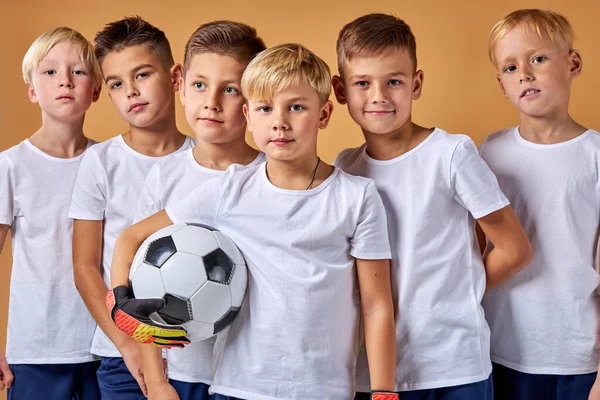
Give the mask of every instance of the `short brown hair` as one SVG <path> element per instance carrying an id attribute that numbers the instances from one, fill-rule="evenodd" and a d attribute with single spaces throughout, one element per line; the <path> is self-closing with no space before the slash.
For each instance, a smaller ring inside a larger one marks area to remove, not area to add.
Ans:
<path id="1" fill-rule="evenodd" d="M 243 23 L 232 21 L 223 20 L 210 22 L 202 25 L 194 32 L 188 41 L 185 48 L 184 63 L 184 75 L 187 70 L 190 62 L 194 55 L 206 53 L 214 53 L 231 57 L 240 63 L 246 65 L 254 58 L 254 56 L 265 49 L 265 45 L 262 39 L 258 36 L 255 28 Z"/>
<path id="2" fill-rule="evenodd" d="M 488 47 L 489 58 L 495 66 L 498 62 L 495 58 L 494 51 L 499 41 L 515 28 L 520 25 L 525 25 L 532 32 L 536 34 L 540 39 L 549 41 L 552 43 L 559 41 L 571 50 L 573 46 L 574 38 L 574 32 L 569 22 L 566 17 L 550 10 L 530 9 L 523 9 L 514 11 L 507 15 L 495 24 L 490 33 Z"/>
<path id="3" fill-rule="evenodd" d="M 243 74 L 241 84 L 243 94 L 247 100 L 258 100 L 263 101 L 272 99 L 276 93 L 289 87 L 305 83 L 315 90 L 322 104 L 328 100 L 331 92 L 331 80 L 330 69 L 324 61 L 307 48 L 299 44 L 290 43 L 272 47 L 262 52 L 251 61 Z"/>
<path id="4" fill-rule="evenodd" d="M 132 46 L 141 45 L 145 46 L 155 52 L 165 69 L 170 69 L 174 64 L 174 60 L 172 54 L 170 45 L 163 31 L 137 16 L 125 18 L 108 24 L 99 32 L 95 35 L 95 52 L 100 66 L 104 59 L 110 52 L 119 51 Z"/>
<path id="5" fill-rule="evenodd" d="M 339 74 L 341 74 L 345 64 L 353 58 L 358 57 L 363 57 L 380 55 L 389 48 L 394 48 L 406 50 L 411 58 L 415 72 L 417 67 L 416 44 L 415 37 L 410 28 L 404 21 L 394 16 L 380 13 L 375 13 L 363 16 L 345 25 L 340 32 L 336 44 Z"/>

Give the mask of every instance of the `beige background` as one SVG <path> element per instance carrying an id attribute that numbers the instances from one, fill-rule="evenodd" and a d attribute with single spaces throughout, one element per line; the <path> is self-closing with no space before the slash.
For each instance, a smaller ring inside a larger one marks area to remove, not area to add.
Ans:
<path id="1" fill-rule="evenodd" d="M 583 74 L 575 82 L 572 93 L 571 114 L 583 125 L 600 129 L 600 114 L 596 99 L 600 86 L 597 76 L 600 71 L 600 34 L 597 28 L 600 6 L 598 0 L 505 0 L 492 2 L 483 0 L 428 0 L 414 1 L 392 0 L 369 1 L 317 0 L 203 1 L 109 0 L 90 2 L 25 0 L 21 1 L 2 0 L 0 38 L 0 151 L 16 144 L 33 133 L 40 125 L 40 114 L 37 106 L 29 103 L 20 72 L 22 58 L 31 42 L 41 33 L 56 26 L 66 25 L 78 30 L 90 39 L 105 23 L 131 15 L 138 14 L 165 31 L 171 43 L 176 61 L 182 61 L 185 41 L 198 25 L 216 19 L 234 19 L 253 25 L 268 45 L 290 42 L 301 42 L 317 53 L 335 70 L 335 41 L 339 30 L 344 24 L 361 15 L 373 12 L 392 13 L 406 20 L 416 34 L 419 67 L 425 71 L 424 95 L 415 105 L 413 118 L 421 125 L 441 127 L 451 132 L 468 134 L 479 144 L 489 132 L 518 123 L 517 114 L 502 96 L 495 78 L 495 72 L 487 59 L 487 36 L 492 25 L 505 14 L 517 8 L 549 8 L 565 14 L 573 24 L 577 35 L 576 46 L 581 52 L 584 62 Z M 337 105 L 330 126 L 320 136 L 320 155 L 330 163 L 342 148 L 360 145 L 362 138 L 360 131 L 352 122 L 345 109 Z M 104 91 L 98 103 L 92 105 L 86 120 L 85 133 L 96 140 L 104 140 L 124 131 L 126 126 L 119 118 Z M 0 348 L 4 349 L 6 330 L 8 292 L 11 263 L 9 238 L 0 259 Z M 186 122 L 178 103 L 178 125 L 185 133 L 193 135 Z"/>

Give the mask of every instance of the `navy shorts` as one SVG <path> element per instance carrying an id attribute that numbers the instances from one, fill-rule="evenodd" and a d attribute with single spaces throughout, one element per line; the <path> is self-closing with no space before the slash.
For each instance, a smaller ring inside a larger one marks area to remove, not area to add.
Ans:
<path id="1" fill-rule="evenodd" d="M 174 387 L 178 394 L 181 400 L 215 400 L 215 395 L 209 395 L 208 391 L 209 385 L 202 383 L 192 383 L 174 380 L 170 378 L 170 384 Z"/>
<path id="2" fill-rule="evenodd" d="M 454 386 L 439 388 L 399 392 L 401 400 L 494 400 L 493 385 L 494 387 L 492 375 L 485 380 L 469 384 Z M 355 400 L 370 400 L 370 393 L 356 393 Z"/>
<path id="3" fill-rule="evenodd" d="M 102 400 L 144 400 L 146 399 L 137 382 L 128 369 L 121 357 L 102 357 L 100 365 L 97 372 L 97 378 L 102 398 Z"/>
<path id="4" fill-rule="evenodd" d="M 494 388 L 496 400 L 588 400 L 590 391 L 595 381 L 597 373 L 593 373 L 577 375 L 560 375 L 538 374 L 530 374 L 517 371 L 495 363 L 493 365 Z"/>
<path id="5" fill-rule="evenodd" d="M 219 394 L 215 394 L 214 397 L 215 400 L 244 400 L 235 397 L 227 396 Z"/>
<path id="6" fill-rule="evenodd" d="M 7 393 L 7 400 L 37 400 L 41 399 L 54 400 L 72 399 L 77 400 L 100 400 L 100 394 L 96 374 L 100 361 L 82 363 L 64 364 L 13 364 L 8 365 L 14 376 L 14 380 Z"/>

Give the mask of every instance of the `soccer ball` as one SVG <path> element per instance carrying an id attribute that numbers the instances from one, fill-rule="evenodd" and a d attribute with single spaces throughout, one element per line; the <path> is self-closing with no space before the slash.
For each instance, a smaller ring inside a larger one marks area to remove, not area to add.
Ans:
<path id="1" fill-rule="evenodd" d="M 149 317 L 157 322 L 183 326 L 187 329 L 187 337 L 192 341 L 204 340 L 215 335 L 231 323 L 237 315 L 245 296 L 247 281 L 247 268 L 242 254 L 232 241 L 219 231 L 206 226 L 193 224 L 167 226 L 152 235 L 139 247 L 132 264 L 129 277 L 135 298 L 163 298 L 167 305 Z"/>

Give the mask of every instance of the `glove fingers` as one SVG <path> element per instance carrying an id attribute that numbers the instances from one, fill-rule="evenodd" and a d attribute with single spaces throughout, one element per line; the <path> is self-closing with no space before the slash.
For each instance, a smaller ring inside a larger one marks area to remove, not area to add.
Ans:
<path id="1" fill-rule="evenodd" d="M 154 299 L 132 299 L 136 304 L 136 308 L 139 313 L 145 316 L 148 316 L 154 312 L 158 311 L 165 307 L 165 303 L 164 299 L 160 298 Z"/>

